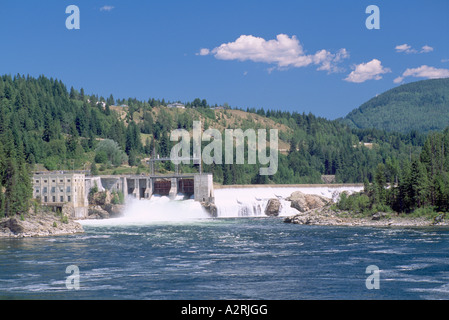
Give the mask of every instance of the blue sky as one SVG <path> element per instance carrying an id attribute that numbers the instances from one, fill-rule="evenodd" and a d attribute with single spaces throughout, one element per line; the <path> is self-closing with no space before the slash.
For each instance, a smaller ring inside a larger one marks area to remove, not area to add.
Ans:
<path id="1" fill-rule="evenodd" d="M 68 87 L 83 88 L 86 93 L 119 98 L 135 97 L 144 101 L 150 97 L 175 101 L 191 101 L 196 98 L 206 99 L 211 104 L 224 104 L 245 108 L 250 107 L 305 112 L 332 119 L 342 117 L 372 97 L 400 84 L 430 78 L 449 77 L 449 0 L 422 1 L 332 0 L 303 1 L 229 0 L 225 1 L 207 0 L 122 1 L 114 0 L 29 1 L 17 0 L 2 0 L 0 4 L 0 73 L 13 75 L 18 73 L 37 77 L 42 74 L 62 80 Z M 380 30 L 367 30 L 365 22 L 369 15 L 364 12 L 369 5 L 377 5 L 380 10 Z M 66 6 L 77 5 L 80 11 L 80 30 L 66 29 Z"/>

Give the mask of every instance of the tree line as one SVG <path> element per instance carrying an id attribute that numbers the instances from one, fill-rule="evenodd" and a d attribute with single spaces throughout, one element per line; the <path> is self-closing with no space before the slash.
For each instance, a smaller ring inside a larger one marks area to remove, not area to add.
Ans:
<path id="1" fill-rule="evenodd" d="M 365 181 L 364 192 L 346 197 L 345 195 L 337 206 L 341 209 L 362 213 L 372 213 L 380 211 L 406 213 L 420 212 L 426 214 L 437 212 L 449 212 L 449 127 L 442 132 L 429 134 L 419 155 L 402 161 L 394 159 L 389 159 L 384 163 L 379 163 L 375 171 L 373 182 Z"/>
<path id="2" fill-rule="evenodd" d="M 124 164 L 135 166 L 141 163 L 140 159 L 152 155 L 153 151 L 162 156 L 169 156 L 173 143 L 170 139 L 171 130 L 179 128 L 191 130 L 193 122 L 199 114 L 206 120 L 205 127 L 212 126 L 219 121 L 217 114 L 205 99 L 196 99 L 187 105 L 185 112 L 170 113 L 167 108 L 158 108 L 158 114 L 151 112 L 153 108 L 166 105 L 166 101 L 152 98 L 142 102 L 134 98 L 116 100 L 112 94 L 107 98 L 86 94 L 84 90 L 69 89 L 59 80 L 42 76 L 37 78 L 20 75 L 2 75 L 0 79 L 0 179 L 0 216 L 6 214 L 11 215 L 27 211 L 32 194 L 29 176 L 32 170 L 41 168 L 50 170 L 86 169 L 86 163 L 92 163 L 94 171 L 98 170 L 96 165 L 118 167 Z M 386 164 L 388 159 L 401 162 L 417 156 L 425 145 L 425 135 L 417 133 L 403 134 L 367 129 L 352 129 L 338 121 L 332 121 L 309 114 L 271 110 L 248 110 L 273 120 L 290 128 L 288 132 L 280 132 L 280 138 L 290 144 L 286 154 L 280 153 L 278 171 L 274 176 L 259 176 L 260 165 L 240 165 L 218 164 L 204 165 L 204 171 L 213 173 L 215 181 L 222 184 L 321 183 L 321 175 L 335 175 L 337 182 L 353 182 L 374 181 L 378 162 Z M 126 115 L 123 119 L 110 106 L 126 104 Z M 164 170 L 173 170 L 173 164 L 166 163 Z M 185 165 L 183 171 L 197 170 L 192 166 Z M 245 124 L 248 128 L 257 124 L 250 122 Z M 437 170 L 437 165 L 433 164 L 433 171 Z M 142 116 L 135 119 L 136 112 Z M 188 108 L 196 108 L 194 112 Z"/>

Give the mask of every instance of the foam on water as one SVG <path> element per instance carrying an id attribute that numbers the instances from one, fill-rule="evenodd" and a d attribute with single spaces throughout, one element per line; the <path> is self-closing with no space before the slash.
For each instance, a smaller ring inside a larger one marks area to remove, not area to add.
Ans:
<path id="1" fill-rule="evenodd" d="M 298 213 L 298 211 L 290 206 L 292 202 L 284 200 L 294 192 L 299 190 L 305 194 L 320 195 L 336 201 L 339 197 L 342 191 L 346 191 L 350 193 L 361 191 L 363 187 L 284 187 L 269 187 L 263 188 L 255 187 L 253 188 L 228 188 L 215 190 L 215 203 L 218 209 L 218 217 L 250 217 L 265 216 L 265 209 L 270 199 L 276 198 L 280 200 L 281 206 L 280 216 L 290 216 Z"/>
<path id="2" fill-rule="evenodd" d="M 224 188 L 215 190 L 215 203 L 217 207 L 217 218 L 256 217 L 265 217 L 265 209 L 270 199 L 275 198 L 279 199 L 281 203 L 281 207 L 280 216 L 290 216 L 299 212 L 290 206 L 291 203 L 285 199 L 291 195 L 294 191 L 300 191 L 306 194 L 320 195 L 335 200 L 340 196 L 341 192 L 346 191 L 350 193 L 359 191 L 364 187 L 310 187 L 306 188 L 290 187 L 252 187 L 247 188 Z M 161 196 L 153 195 L 150 200 L 138 200 L 131 198 L 127 199 L 125 212 L 123 217 L 104 220 L 85 220 L 79 221 L 84 225 L 100 226 L 127 225 L 142 225 L 154 223 L 177 222 L 188 222 L 211 218 L 199 202 L 196 202 L 192 199 L 184 200 L 184 195 L 180 194 L 172 200 L 165 196 Z"/>
<path id="3" fill-rule="evenodd" d="M 172 200 L 165 196 L 154 196 L 149 200 L 138 200 L 131 198 L 127 199 L 125 211 L 122 217 L 102 220 L 83 220 L 79 221 L 82 225 L 99 226 L 132 225 L 145 225 L 155 223 L 160 223 L 189 221 L 210 218 L 199 202 L 195 202 L 193 199 L 183 200 L 184 199 L 183 195 L 179 195 L 174 199 Z"/>

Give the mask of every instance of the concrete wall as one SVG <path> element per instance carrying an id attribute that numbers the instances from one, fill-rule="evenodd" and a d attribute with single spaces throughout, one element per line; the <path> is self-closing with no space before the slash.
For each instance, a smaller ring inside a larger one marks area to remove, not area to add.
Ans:
<path id="1" fill-rule="evenodd" d="M 113 192 L 122 192 L 125 196 L 125 198 L 128 194 L 128 188 L 127 179 L 124 177 L 119 176 L 115 177 L 109 177 L 111 176 L 105 177 L 101 177 L 100 175 L 101 184 L 104 188 L 112 193 Z"/>
<path id="2" fill-rule="evenodd" d="M 198 174 L 194 176 L 194 197 L 195 201 L 204 202 L 214 202 L 213 178 L 212 174 Z"/>

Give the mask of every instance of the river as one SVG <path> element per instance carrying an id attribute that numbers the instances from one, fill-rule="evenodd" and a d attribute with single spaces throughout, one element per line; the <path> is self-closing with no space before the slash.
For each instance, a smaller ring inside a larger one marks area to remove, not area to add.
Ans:
<path id="1" fill-rule="evenodd" d="M 193 299 L 252 299 L 286 300 L 311 299 L 449 299 L 449 228 L 386 228 L 309 226 L 285 224 L 282 218 L 269 218 L 254 212 L 234 210 L 235 216 L 230 215 L 231 209 L 222 210 L 218 218 L 209 218 L 194 201 L 171 201 L 163 197 L 147 201 L 130 202 L 125 217 L 106 220 L 83 221 L 84 234 L 65 236 L 0 240 L 0 299 Z M 368 266 L 378 266 L 378 287 L 367 289 L 367 279 L 373 274 L 365 272 Z M 73 289 L 71 278 L 73 274 L 67 271 L 69 266 L 75 266 L 79 287 Z M 266 190 L 259 190 L 256 202 L 264 200 Z M 237 202 L 237 207 L 245 207 L 242 199 Z M 251 201 L 246 207 L 255 208 Z M 218 189 L 215 197 L 221 197 Z M 234 191 L 241 196 L 242 191 Z"/>

